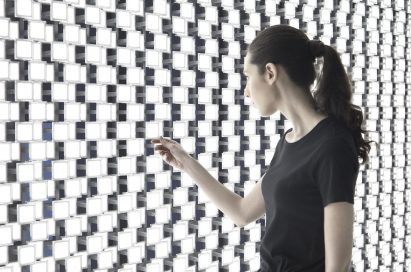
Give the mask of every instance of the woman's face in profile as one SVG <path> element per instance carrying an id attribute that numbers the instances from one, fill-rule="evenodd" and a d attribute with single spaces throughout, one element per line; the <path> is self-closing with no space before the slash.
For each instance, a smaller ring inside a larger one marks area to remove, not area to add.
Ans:
<path id="1" fill-rule="evenodd" d="M 259 75 L 257 65 L 249 63 L 249 54 L 246 54 L 244 61 L 244 67 L 243 72 L 247 79 L 245 88 L 244 92 L 246 97 L 250 97 L 250 103 L 259 110 L 260 114 L 265 117 L 271 115 L 276 111 L 274 108 L 274 92 L 272 86 L 268 84 L 263 75 Z"/>

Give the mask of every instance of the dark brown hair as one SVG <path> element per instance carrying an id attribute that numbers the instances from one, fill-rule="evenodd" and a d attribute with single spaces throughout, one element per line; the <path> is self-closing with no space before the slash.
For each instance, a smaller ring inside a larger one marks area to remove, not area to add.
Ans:
<path id="1" fill-rule="evenodd" d="M 316 110 L 327 115 L 331 115 L 350 129 L 354 139 L 358 156 L 362 157 L 362 163 L 367 163 L 369 159 L 368 154 L 370 147 L 370 142 L 376 141 L 365 141 L 361 134 L 367 131 L 362 128 L 363 122 L 363 114 L 360 107 L 351 103 L 352 95 L 351 83 L 342 63 L 338 52 L 332 47 L 324 44 L 318 40 L 310 40 L 303 31 L 288 25 L 274 25 L 266 28 L 258 33 L 247 49 L 251 63 L 258 66 L 258 71 L 261 76 L 265 71 L 265 66 L 268 62 L 281 65 L 291 80 L 296 84 L 309 91 L 311 86 L 316 78 L 316 68 L 314 64 L 316 57 L 323 56 L 322 72 L 318 80 L 319 84 L 313 95 L 314 100 L 316 104 Z"/>

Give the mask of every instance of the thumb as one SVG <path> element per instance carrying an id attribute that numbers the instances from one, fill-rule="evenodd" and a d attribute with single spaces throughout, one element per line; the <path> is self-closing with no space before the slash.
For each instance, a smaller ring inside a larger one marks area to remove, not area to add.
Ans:
<path id="1" fill-rule="evenodd" d="M 170 147 L 168 146 L 169 144 L 169 143 L 166 139 L 161 136 L 160 137 L 160 142 L 166 147 Z"/>

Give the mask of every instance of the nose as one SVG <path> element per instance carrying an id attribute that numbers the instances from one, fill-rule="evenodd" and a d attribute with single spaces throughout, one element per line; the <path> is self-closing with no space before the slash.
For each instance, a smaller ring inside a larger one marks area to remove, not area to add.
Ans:
<path id="1" fill-rule="evenodd" d="M 246 86 L 245 91 L 245 97 L 250 97 L 248 93 L 248 89 Z"/>

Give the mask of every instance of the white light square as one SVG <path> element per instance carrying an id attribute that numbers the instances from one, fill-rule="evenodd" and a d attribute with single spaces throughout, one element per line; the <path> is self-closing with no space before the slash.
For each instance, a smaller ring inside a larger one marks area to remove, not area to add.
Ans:
<path id="1" fill-rule="evenodd" d="M 157 15 L 156 15 L 149 13 L 145 13 L 145 17 L 146 19 L 145 23 L 146 27 L 146 30 L 156 33 L 160 32 L 161 30 L 161 18 Z"/>
<path id="2" fill-rule="evenodd" d="M 96 3 L 96 4 L 98 7 L 111 9 L 115 1 L 111 0 L 97 0 Z"/>
<path id="3" fill-rule="evenodd" d="M 87 122 L 86 125 L 86 139 L 92 140 L 90 139 L 100 139 L 102 136 L 102 126 L 104 126 L 104 124 L 96 123 L 91 123 Z"/>
<path id="4" fill-rule="evenodd" d="M 97 82 L 100 83 L 111 83 L 112 81 L 112 70 L 111 66 L 98 66 L 97 69 Z"/>
<path id="5" fill-rule="evenodd" d="M 70 246 L 69 241 L 64 240 L 61 240 L 57 241 L 53 241 L 53 256 L 56 260 L 63 259 L 69 256 L 70 255 L 70 251 L 69 250 Z"/>
<path id="6" fill-rule="evenodd" d="M 41 102 L 34 102 L 30 104 L 29 112 L 31 120 L 42 120 L 47 119 L 47 117 L 46 104 Z M 32 156 L 36 156 L 36 154 L 32 154 Z"/>
<path id="7" fill-rule="evenodd" d="M 128 194 L 130 195 L 121 194 L 123 195 L 118 195 L 117 199 L 118 205 L 117 209 L 119 213 L 127 212 L 132 210 L 133 208 L 133 199 L 132 195 Z"/>
<path id="8" fill-rule="evenodd" d="M 116 12 L 117 27 L 124 28 L 130 28 L 131 26 L 132 16 L 128 11 L 120 10 L 118 9 Z"/>
<path id="9" fill-rule="evenodd" d="M 29 38 L 31 39 L 44 40 L 45 38 L 45 34 L 46 30 L 45 25 L 47 24 L 43 21 L 30 21 L 29 24 Z"/>
<path id="10" fill-rule="evenodd" d="M 2 195 L 1 195 L 2 197 L 0 199 L 0 204 L 10 204 L 13 202 L 12 195 L 12 187 L 9 185 L 11 184 L 0 184 L 0 191 Z"/>
<path id="11" fill-rule="evenodd" d="M 156 69 L 154 75 L 154 79 L 155 83 L 154 84 L 158 86 L 169 86 L 171 85 L 170 70 L 166 69 Z"/>
<path id="12" fill-rule="evenodd" d="M 130 263 L 141 263 L 143 259 L 143 250 L 140 245 L 137 245 L 132 247 L 127 250 L 127 258 Z"/>
<path id="13" fill-rule="evenodd" d="M 159 15 L 165 15 L 167 14 L 168 6 L 169 6 L 165 0 L 153 0 L 153 13 Z M 181 13 L 183 13 L 182 11 Z"/>
<path id="14" fill-rule="evenodd" d="M 115 118 L 116 108 L 112 106 L 114 105 L 108 104 L 97 104 L 97 107 L 96 112 L 97 110 L 96 117 L 97 121 L 109 121 L 114 119 L 115 120 L 116 116 Z"/>
<path id="15" fill-rule="evenodd" d="M 133 51 L 127 48 L 118 47 L 117 50 L 117 64 L 124 65 L 126 65 L 127 66 L 132 64 L 133 55 Z"/>
<path id="16" fill-rule="evenodd" d="M 53 137 L 52 138 L 56 141 L 64 141 L 68 139 L 69 137 L 69 127 L 67 123 L 63 123 L 53 122 L 53 126 L 52 129 L 53 133 Z"/>
<path id="17" fill-rule="evenodd" d="M 103 140 L 101 141 L 97 141 L 97 156 L 100 157 L 111 157 L 116 155 L 116 148 L 112 141 L 110 140 Z"/>
<path id="18" fill-rule="evenodd" d="M 126 139 L 133 138 L 135 134 L 135 126 L 134 126 L 130 123 L 119 122 L 117 126 L 117 138 L 120 139 Z"/>
<path id="19" fill-rule="evenodd" d="M 90 254 L 94 254 L 99 252 L 103 250 L 103 241 L 102 237 L 96 236 L 87 236 L 87 253 Z"/>
<path id="20" fill-rule="evenodd" d="M 136 161 L 131 158 L 125 158 L 121 157 L 119 158 L 118 159 L 118 175 L 123 175 L 130 174 L 136 171 L 135 167 L 136 163 Z"/>
<path id="21" fill-rule="evenodd" d="M 85 142 L 83 141 L 67 141 L 66 143 L 65 141 L 64 150 L 65 158 L 69 159 L 72 158 L 74 159 L 85 155 Z"/>
<path id="22" fill-rule="evenodd" d="M 81 184 L 79 179 L 69 179 L 64 182 L 64 187 L 66 196 L 69 197 L 77 197 L 81 195 Z"/>
<path id="23" fill-rule="evenodd" d="M 83 105 L 71 103 L 66 103 L 66 105 L 64 109 L 64 114 L 66 122 L 67 121 L 79 121 L 81 118 L 81 106 Z"/>
<path id="24" fill-rule="evenodd" d="M 35 262 L 35 255 L 36 257 L 35 246 L 33 245 L 29 245 L 25 246 L 17 246 L 18 252 L 18 263 L 21 265 L 27 265 L 31 264 Z"/>
<path id="25" fill-rule="evenodd" d="M 112 194 L 113 192 L 113 183 L 111 178 L 107 177 L 101 177 L 97 178 L 97 191 L 99 195 L 105 195 Z"/>
<path id="26" fill-rule="evenodd" d="M 47 194 L 47 183 L 43 181 L 39 181 L 41 182 L 31 182 L 30 185 L 30 199 L 33 200 L 47 200 L 48 195 Z"/>
<path id="27" fill-rule="evenodd" d="M 104 93 L 101 85 L 91 84 L 87 84 L 86 87 L 86 101 L 94 102 L 95 101 L 101 101 L 104 95 Z"/>
<path id="28" fill-rule="evenodd" d="M 20 124 L 16 124 L 16 140 L 19 141 L 32 141 L 33 139 L 33 125 L 30 123 L 18 123 Z"/>
<path id="29" fill-rule="evenodd" d="M 39 62 L 30 62 L 29 65 L 29 75 L 30 75 L 29 79 L 34 81 L 36 80 L 41 81 L 45 81 L 46 79 L 46 67 L 45 63 Z"/>
<path id="30" fill-rule="evenodd" d="M 28 59 L 32 58 L 32 44 L 30 41 L 24 40 L 17 40 L 16 43 L 16 58 Z"/>
<path id="31" fill-rule="evenodd" d="M 185 19 L 177 16 L 173 16 L 173 23 L 172 25 L 173 29 L 173 33 L 183 35 L 187 35 L 187 23 Z"/>
<path id="32" fill-rule="evenodd" d="M 76 82 L 80 81 L 80 64 L 65 64 L 64 67 L 64 77 L 66 81 L 70 82 Z"/>
<path id="33" fill-rule="evenodd" d="M 16 84 L 16 99 L 19 100 L 32 100 L 34 91 L 33 90 L 33 84 L 29 82 L 22 81 L 18 81 Z"/>
<path id="34" fill-rule="evenodd" d="M 113 258 L 112 254 L 114 254 L 110 251 L 102 251 L 104 252 L 99 252 L 97 255 L 98 268 L 101 269 L 108 269 L 113 267 Z"/>
<path id="35" fill-rule="evenodd" d="M 34 241 L 39 241 L 46 240 L 48 239 L 47 222 L 33 222 L 30 226 L 31 240 Z"/>
<path id="36" fill-rule="evenodd" d="M 79 25 L 75 25 L 65 24 L 64 27 L 64 31 L 65 39 L 63 39 L 67 42 L 75 43 L 79 43 L 80 39 L 80 27 Z"/>
<path id="37" fill-rule="evenodd" d="M 111 45 L 112 37 L 112 32 L 110 29 L 104 28 L 97 28 L 96 39 L 97 46 L 98 45 L 104 45 L 109 46 Z"/>
<path id="38" fill-rule="evenodd" d="M 0 79 L 9 79 L 9 63 L 10 65 L 9 61 L 5 60 L 0 60 L 0 71 L 2 71 L 0 75 Z"/>
<path id="39" fill-rule="evenodd" d="M 117 102 L 121 102 L 125 103 L 134 101 L 133 99 L 134 97 L 132 93 L 132 88 L 131 86 L 123 85 L 117 85 Z M 127 110 L 129 106 L 130 105 L 128 105 Z"/>
<path id="40" fill-rule="evenodd" d="M 67 161 L 53 161 L 52 163 L 53 175 L 53 179 L 64 179 L 69 177 L 69 165 Z"/>
<path id="41" fill-rule="evenodd" d="M 218 24 L 218 11 L 216 6 L 208 6 L 207 8 L 206 6 L 205 16 L 206 20 L 213 23 L 214 24 Z M 191 8 L 190 20 L 193 20 L 194 18 L 194 8 L 192 4 L 190 2 Z M 184 3 L 187 4 L 189 3 Z"/>
<path id="42" fill-rule="evenodd" d="M 83 267 L 82 264 L 82 256 L 80 255 L 76 255 L 78 256 L 70 256 L 65 259 L 65 266 L 67 271 L 80 272 L 81 272 Z"/>
<path id="43" fill-rule="evenodd" d="M 67 5 L 64 3 L 56 2 L 52 2 L 51 11 L 51 19 L 54 20 L 61 20 L 66 21 L 67 19 Z"/>
<path id="44" fill-rule="evenodd" d="M 58 83 L 56 82 L 52 84 L 52 100 L 55 101 L 64 101 L 68 100 L 69 94 L 68 87 L 67 83 Z"/>
<path id="45" fill-rule="evenodd" d="M 112 214 L 105 214 L 97 216 L 97 220 L 98 230 L 100 232 L 109 232 L 113 231 L 113 223 L 112 225 L 113 218 Z"/>
<path id="46" fill-rule="evenodd" d="M 15 0 L 15 13 L 17 17 L 32 17 L 32 1 L 30 0 Z"/>
<path id="47" fill-rule="evenodd" d="M 63 200 L 59 200 L 57 201 L 53 201 L 52 206 L 53 219 L 57 220 L 69 218 L 70 215 L 69 210 L 70 206 L 69 205 L 69 201 Z"/>
<path id="48" fill-rule="evenodd" d="M 137 228 L 141 227 L 144 222 L 144 212 L 141 210 L 132 210 L 127 213 L 127 217 L 128 227 L 131 228 Z"/>
<path id="49" fill-rule="evenodd" d="M 140 12 L 141 8 L 140 5 L 144 3 L 140 0 L 126 0 L 126 9 L 132 11 L 136 12 Z"/>
<path id="50" fill-rule="evenodd" d="M 198 22 L 198 35 L 203 38 L 212 38 L 211 35 L 211 24 L 205 20 L 199 19 Z"/>
<path id="51" fill-rule="evenodd" d="M 85 53 L 86 57 L 86 61 L 90 63 L 101 63 L 101 47 L 94 45 L 88 45 L 87 44 Z"/>
<path id="52" fill-rule="evenodd" d="M 87 175 L 91 177 L 100 176 L 103 174 L 102 165 L 102 159 L 88 159 L 87 162 L 87 167 L 86 172 L 87 170 Z"/>
<path id="53" fill-rule="evenodd" d="M 85 20 L 86 24 L 100 24 L 101 20 L 101 11 L 98 7 L 92 6 L 87 5 L 85 11 Z"/>
<path id="54" fill-rule="evenodd" d="M 141 32 L 135 31 L 128 31 L 127 34 L 127 47 L 130 48 L 142 48 L 144 41 L 144 37 Z"/>
<path id="55" fill-rule="evenodd" d="M 34 221 L 35 221 L 35 205 L 27 204 L 17 204 L 17 215 L 19 224 L 23 224 L 30 223 Z"/>
<path id="56" fill-rule="evenodd" d="M 6 246 L 9 245 L 13 245 L 13 227 L 10 225 L 5 225 L 0 227 L 0 247 Z"/>
<path id="57" fill-rule="evenodd" d="M 9 143 L 0 143 L 0 161 L 8 161 L 12 159 L 11 154 L 12 156 L 11 149 L 11 144 Z M 0 201 L 1 203 L 1 199 L 0 197 Z M 1 107 L 1 103 L 0 105 Z"/>
<path id="58" fill-rule="evenodd" d="M 141 68 L 137 67 L 131 67 L 127 68 L 127 83 L 130 84 L 142 85 L 142 80 L 144 77 L 144 72 Z"/>
<path id="59" fill-rule="evenodd" d="M 7 18 L 0 18 L 0 37 L 4 37 L 5 38 L 9 37 L 9 30 L 10 26 L 9 19 Z"/>
<path id="60" fill-rule="evenodd" d="M 81 218 L 69 218 L 65 220 L 66 237 L 67 236 L 76 236 L 81 235 Z"/>
<path id="61" fill-rule="evenodd" d="M 195 43 L 193 38 L 191 37 L 181 37 L 180 43 L 181 43 L 180 47 L 180 51 L 183 52 L 187 53 L 194 54 Z M 206 46 L 206 51 L 208 47 L 209 46 Z M 207 51 L 206 52 L 207 54 Z"/>

